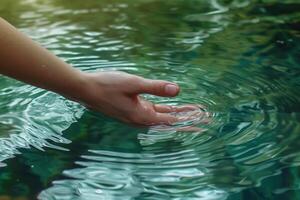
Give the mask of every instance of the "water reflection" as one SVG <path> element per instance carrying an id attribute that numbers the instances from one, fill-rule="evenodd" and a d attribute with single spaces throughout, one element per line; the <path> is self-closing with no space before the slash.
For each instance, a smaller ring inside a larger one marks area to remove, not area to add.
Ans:
<path id="1" fill-rule="evenodd" d="M 6 165 L 1 162 L 9 158 L 11 158 L 20 153 L 19 148 L 29 148 L 33 147 L 42 151 L 47 147 L 63 150 L 68 150 L 54 144 L 57 143 L 68 143 L 72 142 L 62 136 L 62 131 L 67 128 L 68 128 L 71 123 L 76 121 L 76 115 L 80 116 L 80 114 L 84 110 L 73 103 L 69 103 L 61 98 L 54 94 L 41 92 L 41 90 L 35 88 L 35 92 L 32 92 L 28 98 L 17 98 L 20 88 L 25 93 L 31 93 L 29 89 L 33 89 L 29 86 L 19 86 L 18 89 L 14 89 L 9 92 L 1 93 L 1 98 L 5 100 L 1 102 L 1 108 L 6 108 L 12 111 L 0 115 L 1 123 L 1 133 L 5 134 L 0 139 L 0 162 L 1 166 Z M 11 101 L 6 105 L 5 99 Z M 80 111 L 74 112 L 76 107 Z M 31 95 L 35 97 L 33 100 Z"/>
<path id="2" fill-rule="evenodd" d="M 182 1 L 129 0 L 109 1 L 45 1 L 41 3 L 34 1 L 19 1 L 15 3 L 4 0 L 0 7 L 1 12 L 9 7 L 10 12 L 3 12 L 6 18 L 61 57 L 76 67 L 88 71 L 108 69 L 121 70 L 151 78 L 165 79 L 179 83 L 182 88 L 182 94 L 172 100 L 145 95 L 148 100 L 173 105 L 191 103 L 204 105 L 211 116 L 208 124 L 203 124 L 208 117 L 200 114 L 194 120 L 171 127 L 152 127 L 148 129 L 128 126 L 91 112 L 54 94 L 0 76 L 0 161 L 1 165 L 0 180 L 0 195 L 15 197 L 19 195 L 33 200 L 39 194 L 39 199 L 284 199 L 299 199 L 299 119 L 299 23 L 299 3 L 293 0 L 282 3 L 274 1 Z M 189 130 L 180 128 L 191 126 L 198 129 Z"/>

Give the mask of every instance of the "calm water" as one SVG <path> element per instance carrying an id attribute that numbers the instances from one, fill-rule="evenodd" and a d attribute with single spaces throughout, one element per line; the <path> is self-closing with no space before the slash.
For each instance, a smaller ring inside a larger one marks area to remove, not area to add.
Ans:
<path id="1" fill-rule="evenodd" d="M 300 199 L 300 8 L 300 2 L 296 0 L 259 0 L 255 1 L 239 0 L 133 0 L 86 0 L 82 1 L 46 0 L 0 0 L 0 15 L 74 66 L 86 71 L 105 70 L 121 70 L 150 78 L 171 80 L 181 85 L 183 91 L 178 97 L 171 99 L 146 96 L 151 101 L 173 105 L 188 103 L 203 104 L 211 114 L 210 124 L 199 123 L 200 119 L 180 126 L 194 125 L 202 131 L 180 131 L 176 127 L 154 127 L 146 128 L 130 126 L 90 111 L 55 94 L 0 76 L 0 200 L 15 199 L 70 200 L 116 199 L 157 200 L 212 200 L 227 199 L 231 200 L 254 199 Z"/>

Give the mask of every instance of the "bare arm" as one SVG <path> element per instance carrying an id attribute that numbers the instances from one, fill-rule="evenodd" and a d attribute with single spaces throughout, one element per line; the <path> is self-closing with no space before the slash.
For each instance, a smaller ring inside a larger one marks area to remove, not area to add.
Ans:
<path id="1" fill-rule="evenodd" d="M 1 18 L 0 19 L 0 73 L 30 84 L 59 93 L 69 96 L 72 96 L 81 85 L 82 80 L 80 71 L 67 64 L 47 50 L 20 32 L 7 22 Z"/>
<path id="2" fill-rule="evenodd" d="M 194 109 L 190 106 L 178 108 L 162 105 L 156 105 L 142 99 L 138 94 L 145 93 L 162 96 L 175 96 L 179 93 L 179 88 L 176 84 L 165 81 L 147 79 L 122 72 L 106 72 L 86 73 L 72 67 L 38 44 L 19 31 L 0 17 L 0 73 L 30 84 L 55 92 L 73 100 L 77 101 L 92 109 L 102 112 L 108 115 L 129 123 L 144 124 L 171 123 L 176 121 L 177 119 L 168 113 L 178 110 L 187 109 Z"/>

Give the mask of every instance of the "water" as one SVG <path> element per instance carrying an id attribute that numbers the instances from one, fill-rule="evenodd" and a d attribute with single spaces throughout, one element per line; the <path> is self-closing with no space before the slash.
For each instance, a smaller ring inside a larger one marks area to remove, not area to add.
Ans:
<path id="1" fill-rule="evenodd" d="M 0 12 L 3 17 L 72 65 L 86 71 L 107 70 L 120 70 L 150 78 L 171 80 L 181 85 L 182 91 L 178 97 L 170 99 L 146 95 L 145 98 L 155 102 L 176 105 L 188 103 L 202 104 L 210 114 L 209 123 L 203 123 L 207 118 L 200 117 L 193 121 L 171 127 L 133 127 L 88 110 L 55 94 L 33 87 L 5 77 L 0 78 L 0 199 L 88 199 L 142 199 L 172 199 L 176 200 L 213 199 L 300 199 L 300 124 L 300 59 L 300 3 L 296 0 L 279 1 L 271 0 L 250 1 L 244 0 L 213 1 L 195 0 L 191 1 L 175 0 L 160 1 L 150 0 L 132 1 L 128 0 L 102 1 L 25 0 L 19 1 L 1 0 Z M 191 126 L 198 129 L 187 130 L 179 128 Z"/>

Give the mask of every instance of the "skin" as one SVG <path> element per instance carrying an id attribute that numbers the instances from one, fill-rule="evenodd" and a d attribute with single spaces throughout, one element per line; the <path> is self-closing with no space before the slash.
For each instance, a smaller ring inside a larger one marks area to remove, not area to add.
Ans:
<path id="1" fill-rule="evenodd" d="M 152 80 L 122 72 L 98 72 L 90 73 L 81 71 L 69 65 L 19 31 L 2 18 L 0 18 L 0 73 L 26 83 L 55 92 L 71 100 L 79 102 L 89 108 L 103 113 L 107 115 L 129 123 L 144 125 L 163 124 L 171 124 L 180 120 L 169 113 L 193 110 L 198 108 L 192 105 L 188 105 L 180 107 L 154 104 L 141 98 L 139 94 L 149 94 L 167 97 L 173 97 L 177 95 L 180 89 L 177 84 L 161 80 Z"/>

